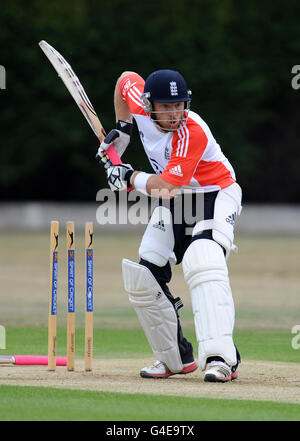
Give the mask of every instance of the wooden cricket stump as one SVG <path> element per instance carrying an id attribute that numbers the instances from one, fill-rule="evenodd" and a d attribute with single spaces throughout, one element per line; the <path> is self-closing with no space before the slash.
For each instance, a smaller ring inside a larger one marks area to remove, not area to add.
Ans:
<path id="1" fill-rule="evenodd" d="M 86 300 L 85 323 L 85 372 L 92 371 L 93 347 L 93 222 L 86 222 L 85 227 L 85 243 L 86 265 Z"/>
<path id="2" fill-rule="evenodd" d="M 52 221 L 50 228 L 50 287 L 49 306 L 48 329 L 48 367 L 49 371 L 56 371 L 56 359 L 57 323 L 57 298 L 58 276 L 58 253 L 59 221 Z M 68 272 L 68 298 L 67 321 L 67 371 L 75 371 L 75 266 L 75 229 L 74 222 L 68 221 L 66 225 L 66 237 Z M 85 339 L 84 343 L 85 349 L 85 372 L 92 371 L 93 347 L 93 222 L 86 222 L 85 227 L 85 262 L 86 282 L 85 305 Z"/>
<path id="3" fill-rule="evenodd" d="M 68 268 L 68 298 L 67 321 L 67 371 L 75 371 L 75 231 L 74 222 L 69 221 L 66 225 L 67 254 Z"/>
<path id="4" fill-rule="evenodd" d="M 59 228 L 59 221 L 52 221 L 50 228 L 50 285 L 49 306 L 48 329 L 48 369 L 51 371 L 55 371 L 56 367 L 56 345 L 57 323 L 57 286 L 58 264 L 58 250 Z"/>

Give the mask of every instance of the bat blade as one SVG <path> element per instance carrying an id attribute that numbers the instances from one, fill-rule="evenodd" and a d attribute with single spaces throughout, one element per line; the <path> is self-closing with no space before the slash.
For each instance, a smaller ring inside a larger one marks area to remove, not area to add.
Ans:
<path id="1" fill-rule="evenodd" d="M 101 143 L 106 135 L 105 131 L 95 110 L 77 76 L 70 65 L 58 51 L 45 41 L 43 40 L 38 43 L 40 47 L 47 57 L 70 93 L 90 126 Z M 113 165 L 118 165 L 123 163 L 112 144 L 106 151 L 110 160 Z"/>

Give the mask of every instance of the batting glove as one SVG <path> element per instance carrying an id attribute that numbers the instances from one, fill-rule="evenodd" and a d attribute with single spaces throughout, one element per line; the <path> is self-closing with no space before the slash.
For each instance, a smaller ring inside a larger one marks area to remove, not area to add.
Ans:
<path id="1" fill-rule="evenodd" d="M 131 187 L 130 179 L 134 171 L 134 170 L 130 164 L 123 164 L 121 165 L 111 166 L 107 168 L 107 178 L 109 186 L 112 191 L 119 191 L 126 190 Z"/>
<path id="2" fill-rule="evenodd" d="M 111 130 L 101 143 L 97 153 L 96 157 L 104 166 L 106 169 L 112 165 L 107 154 L 106 155 L 106 150 L 113 144 L 119 156 L 121 157 L 128 145 L 130 141 L 130 137 L 132 132 L 133 124 L 129 122 L 126 122 L 119 120 L 116 125 L 116 129 Z"/>

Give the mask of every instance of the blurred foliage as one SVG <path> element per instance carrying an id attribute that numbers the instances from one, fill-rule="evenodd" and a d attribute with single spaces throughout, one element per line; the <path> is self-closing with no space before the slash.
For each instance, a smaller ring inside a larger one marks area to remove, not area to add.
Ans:
<path id="1" fill-rule="evenodd" d="M 238 182 L 243 186 L 244 202 L 300 202 L 300 159 L 298 143 L 298 107 L 300 91 L 291 88 L 292 66 L 300 63 L 299 1 L 243 0 L 153 0 L 149 2 L 127 2 L 123 0 L 83 0 L 79 1 L 1 0 L 0 19 L 0 64 L 6 68 L 6 90 L 1 90 L 0 198 L 4 200 L 94 200 L 97 190 L 106 185 L 105 174 L 94 158 L 98 147 L 97 140 L 80 113 L 65 87 L 38 46 L 38 42 L 43 38 L 65 56 L 79 77 L 107 132 L 114 127 L 113 91 L 118 76 L 125 70 L 135 70 L 144 77 L 160 67 L 175 69 L 183 74 L 193 94 L 192 108 L 208 123 L 215 137 L 236 171 Z M 130 148 L 123 159 L 137 168 L 151 171 L 135 130 Z"/>

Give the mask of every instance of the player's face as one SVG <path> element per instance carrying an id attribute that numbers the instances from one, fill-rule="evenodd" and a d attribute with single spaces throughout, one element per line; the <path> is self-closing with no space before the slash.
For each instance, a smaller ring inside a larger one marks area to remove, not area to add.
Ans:
<path id="1" fill-rule="evenodd" d="M 184 102 L 167 103 L 163 103 L 153 102 L 153 111 L 155 120 L 157 120 L 162 128 L 166 130 L 170 130 L 172 131 L 177 129 L 180 125 L 181 121 L 184 117 Z"/>

